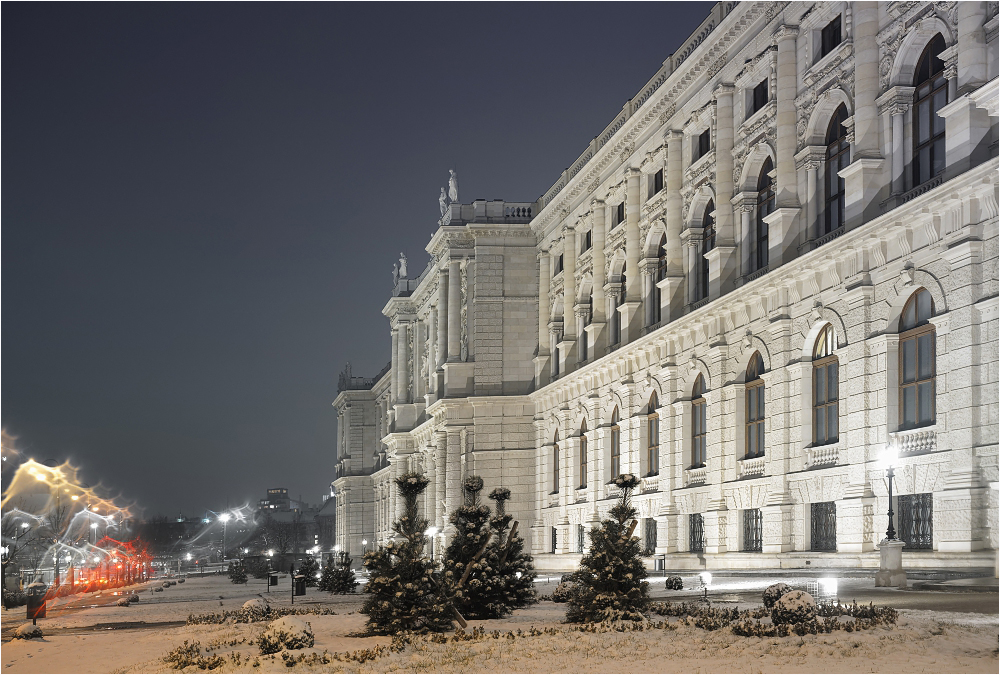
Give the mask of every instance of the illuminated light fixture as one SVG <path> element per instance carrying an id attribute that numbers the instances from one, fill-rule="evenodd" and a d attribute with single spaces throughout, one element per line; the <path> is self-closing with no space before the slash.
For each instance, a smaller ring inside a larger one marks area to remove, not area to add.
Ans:
<path id="1" fill-rule="evenodd" d="M 268 550 L 268 557 L 272 557 L 274 555 L 274 551 L 272 550 Z"/>
<path id="2" fill-rule="evenodd" d="M 824 595 L 836 597 L 838 593 L 838 578 L 822 578 L 818 579 L 818 584 L 821 591 Z"/>
<path id="3" fill-rule="evenodd" d="M 98 524 L 96 523 L 92 523 L 91 526 L 91 528 L 95 530 L 98 528 Z"/>
<path id="4" fill-rule="evenodd" d="M 186 560 L 190 561 L 193 557 L 191 553 L 187 553 L 186 556 Z"/>
<path id="5" fill-rule="evenodd" d="M 231 518 L 231 515 L 228 513 L 224 513 L 219 516 L 219 520 L 223 522 L 224 523 L 228 522 Z"/>
<path id="6" fill-rule="evenodd" d="M 74 502 L 75 501 L 79 499 L 79 495 L 72 495 L 71 498 Z"/>
<path id="7" fill-rule="evenodd" d="M 701 572 L 699 575 L 700 580 L 704 587 L 708 587 L 712 581 L 712 574 L 709 572 Z"/>

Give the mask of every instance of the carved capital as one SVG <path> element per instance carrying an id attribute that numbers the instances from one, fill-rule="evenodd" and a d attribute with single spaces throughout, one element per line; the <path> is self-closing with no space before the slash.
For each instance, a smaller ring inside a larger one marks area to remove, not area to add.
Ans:
<path id="1" fill-rule="evenodd" d="M 826 153 L 826 148 L 822 146 L 807 146 L 795 155 L 796 167 L 799 170 L 817 170 L 822 164 L 825 159 Z"/>
<path id="2" fill-rule="evenodd" d="M 778 29 L 772 36 L 772 44 L 776 45 L 785 40 L 794 39 L 798 38 L 799 30 L 798 26 L 782 25 Z"/>
<path id="3" fill-rule="evenodd" d="M 894 86 L 889 89 L 881 96 L 876 101 L 880 115 L 885 114 L 904 114 L 908 112 L 912 104 L 914 87 Z"/>
<path id="4" fill-rule="evenodd" d="M 717 99 L 727 96 L 732 96 L 735 91 L 735 85 L 731 83 L 718 83 L 713 91 L 713 96 Z"/>

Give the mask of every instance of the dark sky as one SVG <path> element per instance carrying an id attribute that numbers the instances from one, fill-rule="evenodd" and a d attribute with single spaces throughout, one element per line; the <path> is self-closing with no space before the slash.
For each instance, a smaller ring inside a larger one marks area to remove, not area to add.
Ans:
<path id="1" fill-rule="evenodd" d="M 102 483 L 153 513 L 197 512 L 258 499 L 268 487 L 283 487 L 313 503 L 327 491 L 334 463 L 336 377 L 349 359 L 356 374 L 373 375 L 389 360 L 388 324 L 380 312 L 390 293 L 392 263 L 405 250 L 414 277 L 427 263 L 424 247 L 436 226 L 438 193 L 452 167 L 459 171 L 461 202 L 479 198 L 533 201 L 550 186 L 711 10 L 711 3 L 573 4 L 74 4 L 6 2 L 2 6 L 2 425 L 34 459 L 72 459 L 92 484 Z"/>

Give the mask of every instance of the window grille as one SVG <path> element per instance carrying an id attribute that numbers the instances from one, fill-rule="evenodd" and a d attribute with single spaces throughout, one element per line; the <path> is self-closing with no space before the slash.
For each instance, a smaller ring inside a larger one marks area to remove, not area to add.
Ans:
<path id="1" fill-rule="evenodd" d="M 813 355 L 813 389 L 814 395 L 813 418 L 813 440 L 816 445 L 823 445 L 836 442 L 839 437 L 839 361 L 833 354 L 835 335 L 832 325 L 828 324 L 818 336 Z"/>
<path id="2" fill-rule="evenodd" d="M 747 552 L 762 552 L 762 514 L 760 509 L 747 509 L 743 511 L 743 550 Z"/>
<path id="3" fill-rule="evenodd" d="M 588 442 L 585 434 L 587 430 L 585 421 L 581 427 L 580 435 L 579 464 L 579 488 L 586 488 L 587 484 L 588 458 Z"/>
<path id="4" fill-rule="evenodd" d="M 836 536 L 836 506 L 835 502 L 811 503 L 811 551 L 836 551 L 837 547 Z"/>
<path id="5" fill-rule="evenodd" d="M 658 402 L 655 392 L 651 395 L 648 407 L 647 426 L 648 445 L 647 446 L 647 475 L 657 475 L 659 472 L 659 416 L 657 412 Z"/>
<path id="6" fill-rule="evenodd" d="M 610 434 L 611 439 L 610 460 L 611 481 L 621 474 L 620 463 L 620 437 L 619 414 L 617 406 L 613 413 Z"/>
<path id="7" fill-rule="evenodd" d="M 769 243 L 768 224 L 764 218 L 775 210 L 775 195 L 774 182 L 770 175 L 773 165 L 769 156 L 765 161 L 760 173 L 758 183 L 756 231 L 753 243 L 754 251 L 751 261 L 755 266 L 752 272 L 762 269 L 768 265 L 768 253 Z"/>
<path id="8" fill-rule="evenodd" d="M 704 522 L 702 514 L 691 514 L 689 517 L 689 552 L 703 553 L 705 549 L 705 543 Z"/>
<path id="9" fill-rule="evenodd" d="M 897 503 L 899 530 L 899 536 L 906 544 L 906 550 L 929 550 L 933 548 L 933 518 L 932 493 L 921 493 L 923 494 L 899 495 Z"/>
<path id="10" fill-rule="evenodd" d="M 850 164 L 850 146 L 844 121 L 848 118 L 847 108 L 842 104 L 835 113 L 829 127 L 826 139 L 827 146 L 826 157 L 825 200 L 825 211 L 822 236 L 828 234 L 843 226 L 846 190 L 844 180 L 838 173 Z"/>

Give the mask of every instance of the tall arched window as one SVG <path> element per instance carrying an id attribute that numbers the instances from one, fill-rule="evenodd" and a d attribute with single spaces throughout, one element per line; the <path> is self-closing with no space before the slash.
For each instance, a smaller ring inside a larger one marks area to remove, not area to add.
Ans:
<path id="1" fill-rule="evenodd" d="M 709 297 L 709 278 L 710 268 L 707 254 L 716 247 L 716 235 L 714 214 L 715 210 L 714 201 L 709 201 L 704 213 L 703 220 L 703 234 L 701 255 L 700 284 L 700 300 Z"/>
<path id="2" fill-rule="evenodd" d="M 835 335 L 833 326 L 828 324 L 821 331 L 816 341 L 813 354 L 813 390 L 814 394 L 813 417 L 813 440 L 815 445 L 823 445 L 836 442 L 839 437 L 839 400 L 838 359 L 833 353 L 835 346 Z"/>
<path id="3" fill-rule="evenodd" d="M 768 225 L 764 218 L 775 210 L 775 194 L 773 180 L 770 175 L 773 169 L 772 160 L 768 157 L 765 161 L 759 174 L 758 185 L 756 228 L 753 244 L 753 254 L 752 259 L 755 271 L 766 267 L 768 263 Z"/>
<path id="4" fill-rule="evenodd" d="M 619 423 L 620 419 L 618 407 L 616 407 L 613 412 L 611 420 L 612 424 L 610 431 L 610 471 L 612 480 L 621 474 L 621 457 L 620 438 L 621 432 Z"/>
<path id="5" fill-rule="evenodd" d="M 846 106 L 842 104 L 835 112 L 829 126 L 826 138 L 827 147 L 826 156 L 826 186 L 825 211 L 822 234 L 827 234 L 841 227 L 844 221 L 845 189 L 845 180 L 839 176 L 839 171 L 850 164 L 850 145 L 847 138 L 847 132 L 844 123 L 848 116 Z"/>
<path id="6" fill-rule="evenodd" d="M 556 432 L 552 451 L 552 493 L 558 493 L 559 489 L 559 439 L 558 432 Z"/>
<path id="7" fill-rule="evenodd" d="M 652 392 L 649 402 L 647 413 L 647 459 L 648 475 L 657 475 L 659 471 L 659 430 L 658 399 L 656 393 Z"/>
<path id="8" fill-rule="evenodd" d="M 579 469 L 580 475 L 579 488 L 586 488 L 587 484 L 588 456 L 587 437 L 586 438 L 587 427 L 586 420 L 581 423 L 580 434 L 579 459 Z"/>
<path id="9" fill-rule="evenodd" d="M 764 436 L 764 395 L 765 391 L 764 382 L 761 375 L 764 371 L 763 361 L 758 351 L 751 359 L 747 367 L 746 380 L 746 458 L 762 457 L 765 453 Z"/>
<path id="10" fill-rule="evenodd" d="M 706 460 L 706 423 L 707 419 L 706 415 L 707 405 L 704 397 L 705 389 L 705 382 L 703 376 L 699 373 L 692 390 L 692 447 L 691 468 L 700 468 L 705 466 Z"/>
<path id="11" fill-rule="evenodd" d="M 662 317 L 661 296 L 661 292 L 657 282 L 661 281 L 667 277 L 667 264 L 666 237 L 664 233 L 661 238 L 657 251 L 657 266 L 653 281 L 653 286 L 651 290 L 652 306 L 652 311 L 651 315 L 653 324 L 659 323 Z"/>
<path id="12" fill-rule="evenodd" d="M 944 73 L 944 64 L 939 56 L 941 51 L 945 49 L 945 43 L 941 34 L 937 34 L 927 45 L 918 62 L 914 79 L 913 130 L 914 149 L 913 154 L 913 186 L 918 186 L 944 171 L 945 165 L 945 120 L 938 115 L 938 111 L 948 103 L 948 83 Z"/>
<path id="13" fill-rule="evenodd" d="M 900 411 L 899 422 L 902 429 L 933 425 L 936 417 L 935 395 L 936 379 L 935 328 L 928 320 L 934 315 L 933 301 L 928 290 L 920 289 L 911 296 L 903 310 L 899 340 L 899 367 Z"/>

